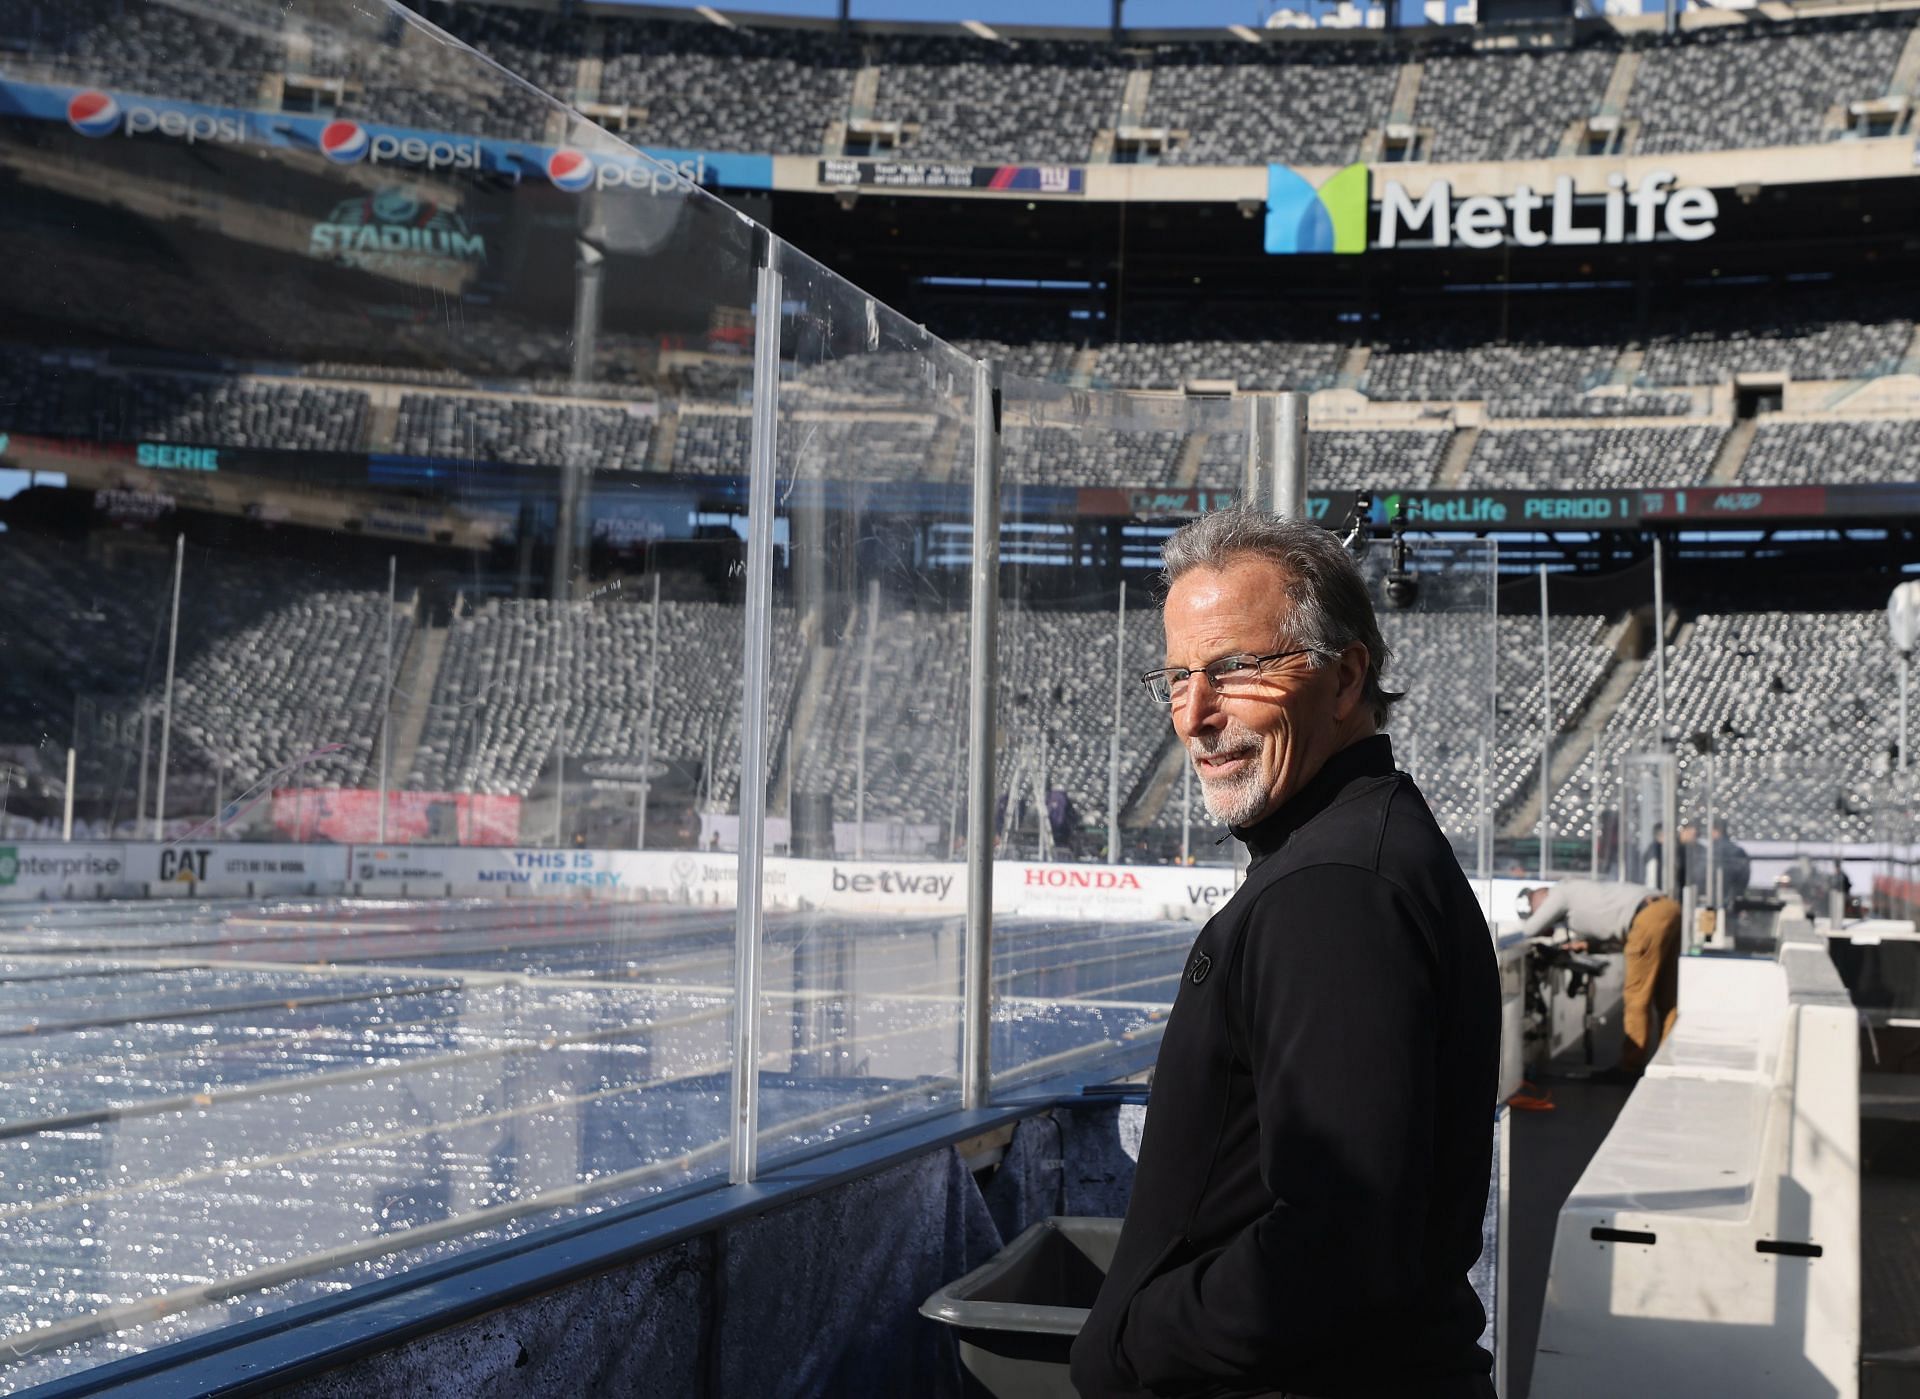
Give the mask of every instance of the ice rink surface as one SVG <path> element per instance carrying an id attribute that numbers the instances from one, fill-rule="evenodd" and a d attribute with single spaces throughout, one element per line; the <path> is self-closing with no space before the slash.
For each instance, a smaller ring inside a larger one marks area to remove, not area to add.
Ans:
<path id="1" fill-rule="evenodd" d="M 468 1249 L 725 1172 L 735 921 L 730 910 L 635 904 L 321 899 L 77 904 L 0 912 L 0 1393 Z M 955 1100 L 960 1047 L 961 919 L 767 913 L 763 948 L 761 1152 L 768 1157 Z M 1010 918 L 995 923 L 993 1057 L 996 1075 L 1042 1072 L 1158 1032 L 1196 926 L 1188 923 L 1113 924 Z"/>

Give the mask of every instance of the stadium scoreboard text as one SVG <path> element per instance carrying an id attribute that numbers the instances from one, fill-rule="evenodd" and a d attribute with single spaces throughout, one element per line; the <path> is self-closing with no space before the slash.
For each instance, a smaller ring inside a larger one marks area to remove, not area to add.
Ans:
<path id="1" fill-rule="evenodd" d="M 1415 528 L 1482 532 L 1563 529 L 1629 529 L 1673 522 L 1725 527 L 1781 520 L 1869 520 L 1920 515 L 1920 485 L 1902 483 L 1880 486 L 1696 487 L 1598 491 L 1431 491 L 1374 493 L 1369 500 L 1369 522 L 1384 527 L 1398 518 Z M 1227 490 L 1083 488 L 1078 493 L 1077 514 L 1095 517 L 1180 518 L 1232 506 L 1240 494 Z M 1347 517 L 1356 499 L 1352 494 L 1309 494 L 1309 518 L 1336 525 Z"/>

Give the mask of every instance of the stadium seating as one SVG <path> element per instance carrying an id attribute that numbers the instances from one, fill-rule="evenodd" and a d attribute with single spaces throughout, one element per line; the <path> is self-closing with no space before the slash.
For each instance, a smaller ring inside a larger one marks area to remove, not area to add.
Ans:
<path id="1" fill-rule="evenodd" d="M 1187 438 L 1183 432 L 1163 430 L 1123 431 L 1114 429 L 1010 426 L 1004 436 L 1002 476 L 1008 484 L 1091 486 L 1172 484 Z"/>
<path id="2" fill-rule="evenodd" d="M 384 594 L 368 592 L 314 592 L 272 608 L 251 623 L 211 635 L 206 645 L 180 672 L 174 693 L 175 734 L 183 764 L 210 770 L 216 762 L 251 782 L 279 773 L 282 785 L 372 785 L 375 778 L 375 745 L 384 714 L 382 699 L 385 671 Z M 412 622 L 403 612 L 395 616 L 394 641 L 396 667 L 408 644 Z M 204 629 L 209 619 L 194 619 Z"/>
<path id="3" fill-rule="evenodd" d="M 1116 126 L 1128 63 L 1111 46 L 1099 43 L 1034 41 L 1011 44 L 974 38 L 896 35 L 875 39 L 871 57 L 880 69 L 873 119 L 917 124 L 918 130 L 898 153 L 909 158 L 980 162 L 1084 163 L 1090 158 L 1095 132 Z"/>
<path id="4" fill-rule="evenodd" d="M 1439 162 L 1533 159 L 1554 156 L 1570 124 L 1596 111 L 1618 56 L 1613 45 L 1592 44 L 1568 49 L 1436 53 L 1425 58 L 1413 124 L 1434 129 L 1429 159 Z"/>
<path id="5" fill-rule="evenodd" d="M 1654 154 L 1812 144 L 1836 134 L 1825 126 L 1833 105 L 1885 96 L 1913 19 L 1907 14 L 1707 28 L 1651 44 L 1645 52 L 1626 109 L 1643 124 L 1636 153 Z"/>
<path id="6" fill-rule="evenodd" d="M 1897 668 L 1885 617 L 1877 612 L 1757 612 L 1702 615 L 1671 653 L 1667 664 L 1667 719 L 1682 772 L 1681 811 L 1698 816 L 1705 812 L 1705 762 L 1691 740 L 1697 734 L 1711 737 L 1715 750 L 1714 808 L 1740 840 L 1873 840 L 1873 819 L 1866 788 L 1874 771 L 1886 769 L 1896 713 Z M 1644 665 L 1603 734 L 1603 806 L 1616 806 L 1613 784 L 1621 755 L 1654 742 L 1658 716 L 1655 667 Z M 1585 764 L 1555 795 L 1555 826 L 1566 835 L 1585 836 L 1591 832 Z"/>
<path id="7" fill-rule="evenodd" d="M 1911 481 L 1920 470 L 1920 420 L 1882 420 L 1854 422 L 1770 423 L 1763 420 L 1742 463 L 1739 481 L 1759 485 L 1785 485 Z"/>
<path id="8" fill-rule="evenodd" d="M 1655 428 L 1532 429 L 1524 428 L 1489 429 L 1482 433 L 1460 478 L 1461 488 L 1618 487 L 1689 484 L 1702 480 L 1710 469 L 1725 429 L 1705 425 Z"/>
<path id="9" fill-rule="evenodd" d="M 394 451 L 406 454 L 511 464 L 585 465 L 602 470 L 642 470 L 648 466 L 654 419 L 636 408 L 543 402 L 523 397 L 478 397 L 408 393 L 401 397 L 394 436 Z"/>
<path id="10" fill-rule="evenodd" d="M 635 758 L 648 752 L 648 660 L 652 622 L 650 606 L 620 603 L 605 606 L 502 599 L 452 623 L 407 787 L 415 790 L 526 794 L 557 753 Z M 719 603 L 685 601 L 662 604 L 654 672 L 659 707 L 651 738 L 653 759 L 698 771 L 712 810 L 738 810 L 741 609 Z M 801 653 L 800 635 L 790 612 L 780 611 L 773 626 L 772 705 L 775 733 L 786 732 Z"/>
<path id="11" fill-rule="evenodd" d="M 1335 491 L 1413 489 L 1430 486 L 1452 436 L 1446 429 L 1322 431 L 1309 436 L 1309 476 L 1314 488 Z M 1243 483 L 1245 472 L 1245 436 L 1238 433 L 1211 433 L 1200 460 L 1197 485 L 1215 488 L 1237 488 Z"/>
<path id="12" fill-rule="evenodd" d="M 113 0 L 58 0 L 58 4 L 16 1 L 0 7 L 0 52 L 14 46 L 50 77 L 160 95 L 193 94 L 197 101 L 251 107 L 258 99 L 264 75 L 282 70 L 285 52 L 267 28 L 248 18 L 247 6 L 234 0 L 212 0 L 198 7 L 124 6 Z"/>
<path id="13" fill-rule="evenodd" d="M 635 110 L 624 133 L 640 144 L 723 151 L 819 153 L 829 123 L 845 118 L 858 51 L 834 35 L 808 30 L 620 17 L 598 25 L 604 45 L 604 68 L 597 99 L 606 105 L 629 104 Z"/>
<path id="14" fill-rule="evenodd" d="M 886 821 L 936 828 L 943 840 L 948 822 L 964 821 L 965 782 L 963 773 L 967 616 L 963 611 L 882 611 L 872 647 L 873 664 L 866 702 L 865 813 L 868 823 Z M 858 805 L 862 660 L 867 644 L 868 612 L 856 607 L 835 649 L 824 660 L 824 683 L 809 722 L 795 732 L 792 747 L 794 793 L 830 794 L 838 821 L 853 821 Z"/>
<path id="15" fill-rule="evenodd" d="M 1246 165 L 1281 160 L 1300 165 L 1345 165 L 1357 158 L 1364 133 L 1385 123 L 1402 58 L 1398 51 L 1376 43 L 1326 42 L 1267 41 L 1256 45 L 1238 41 L 1161 45 L 1154 48 L 1146 125 L 1186 133 L 1162 158 L 1167 163 L 1187 165 Z"/>
<path id="16" fill-rule="evenodd" d="M 1696 402 L 1692 394 L 1679 392 L 1585 393 L 1549 392 L 1545 393 L 1500 395 L 1486 401 L 1488 416 L 1498 419 L 1574 418 L 1604 418 L 1658 416 L 1685 416 L 1695 411 Z"/>
<path id="17" fill-rule="evenodd" d="M 1492 335 L 1474 339 L 1442 322 L 1415 328 L 1411 336 L 1375 345 L 1361 389 L 1374 399 L 1440 401 L 1508 394 L 1576 394 L 1604 382 L 1611 372 L 1619 347 L 1596 336 L 1591 342 L 1542 342 L 1502 343 Z"/>
<path id="18" fill-rule="evenodd" d="M 1844 305 L 1855 298 L 1830 296 L 1826 306 L 1818 295 L 1783 297 L 1773 294 L 1738 308 L 1690 310 L 1685 320 L 1669 316 L 1649 339 L 1639 382 L 1651 386 L 1695 385 L 1727 382 L 1736 374 L 1777 373 L 1804 380 L 1860 378 L 1899 370 L 1913 336 L 1914 321 L 1899 300 L 1882 301 L 1880 314 L 1866 320 L 1833 316 L 1833 301 Z"/>
<path id="19" fill-rule="evenodd" d="M 87 357 L 0 350 L 0 412 L 10 430 L 39 434 L 236 447 L 345 451 L 364 450 L 368 404 L 364 392 L 299 383 L 202 376 L 101 372 Z"/>

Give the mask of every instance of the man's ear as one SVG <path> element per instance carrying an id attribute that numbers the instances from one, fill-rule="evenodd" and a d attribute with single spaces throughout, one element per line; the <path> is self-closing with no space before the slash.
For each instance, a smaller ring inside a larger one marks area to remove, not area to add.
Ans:
<path id="1" fill-rule="evenodd" d="M 1344 723 L 1361 703 L 1370 662 L 1370 654 L 1363 643 L 1354 642 L 1344 649 L 1335 663 L 1337 682 L 1334 710 L 1335 721 Z"/>

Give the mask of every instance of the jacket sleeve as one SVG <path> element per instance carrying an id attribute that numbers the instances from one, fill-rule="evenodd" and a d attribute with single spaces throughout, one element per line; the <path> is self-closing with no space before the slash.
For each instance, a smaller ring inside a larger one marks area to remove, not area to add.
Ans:
<path id="1" fill-rule="evenodd" d="M 1271 1208 L 1230 1240 L 1154 1278 L 1133 1298 L 1121 1330 L 1120 1352 L 1145 1386 L 1156 1391 L 1184 1390 L 1200 1382 L 1272 1373 L 1379 1332 L 1380 1323 L 1412 1305 L 1423 1289 L 1422 1264 L 1433 1125 L 1438 973 L 1429 930 L 1404 893 L 1373 872 L 1349 866 L 1315 866 L 1278 881 L 1249 915 L 1233 989 L 1242 1012 L 1256 1093 L 1261 1178 L 1273 1200 Z"/>

